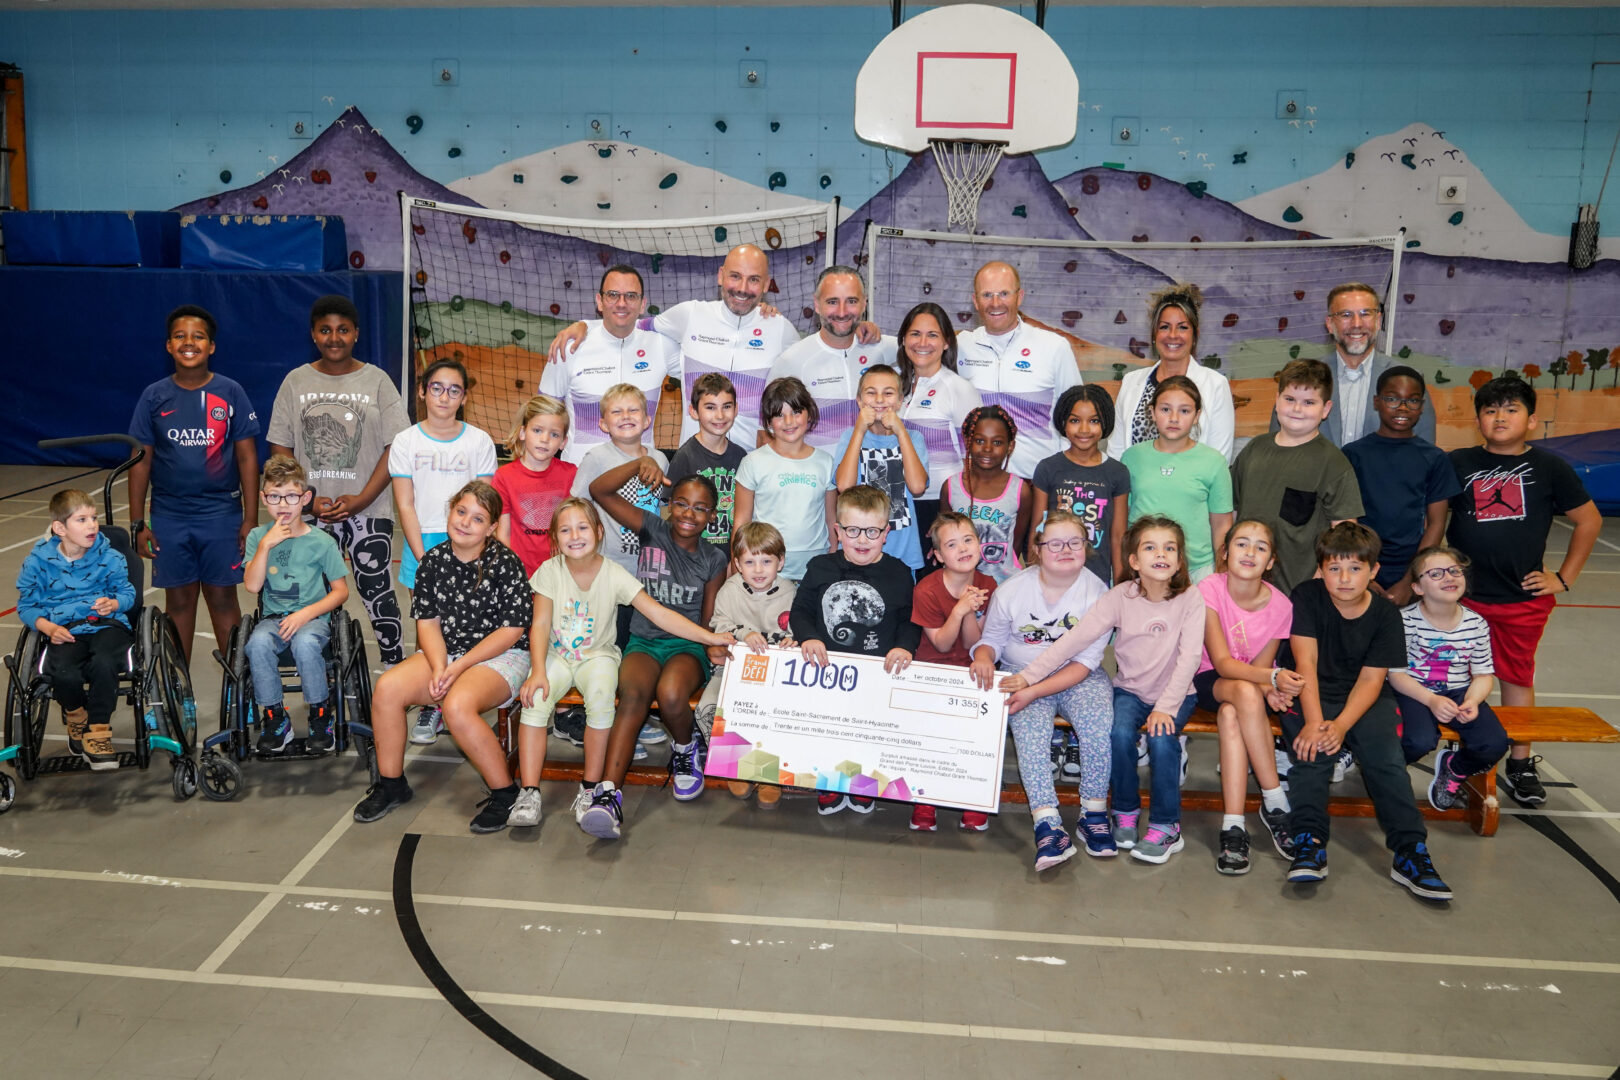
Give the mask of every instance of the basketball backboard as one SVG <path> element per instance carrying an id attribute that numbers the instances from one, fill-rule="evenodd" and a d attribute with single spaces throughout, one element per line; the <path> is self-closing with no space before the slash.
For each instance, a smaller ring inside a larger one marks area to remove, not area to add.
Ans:
<path id="1" fill-rule="evenodd" d="M 1076 73 L 1063 51 L 1040 27 L 1013 11 L 982 4 L 958 4 L 932 9 L 904 22 L 880 42 L 859 70 L 855 96 L 855 131 L 863 140 L 916 153 L 928 148 L 930 141 L 973 140 L 1006 144 L 1007 153 L 1022 153 L 1065 144 L 1074 139 L 1079 88 Z"/>

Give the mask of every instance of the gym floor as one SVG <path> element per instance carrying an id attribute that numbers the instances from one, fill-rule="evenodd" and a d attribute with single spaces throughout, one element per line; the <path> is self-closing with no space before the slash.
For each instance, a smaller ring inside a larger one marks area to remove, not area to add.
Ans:
<path id="1" fill-rule="evenodd" d="M 623 841 L 591 841 L 570 820 L 570 784 L 546 784 L 542 826 L 476 838 L 466 828 L 483 788 L 445 737 L 407 759 L 416 800 L 371 826 L 349 816 L 367 781 L 354 756 L 283 764 L 246 762 L 247 785 L 236 802 L 174 801 L 165 755 L 148 768 L 36 778 L 0 820 L 0 1013 L 6 1075 L 35 1078 L 130 1077 L 528 1076 L 749 1078 L 784 1069 L 879 1077 L 1290 1077 L 1612 1076 L 1620 1059 L 1620 881 L 1620 776 L 1613 747 L 1545 745 L 1548 805 L 1534 815 L 1506 805 L 1498 836 L 1477 838 L 1462 823 L 1430 822 L 1436 864 L 1458 895 L 1447 907 L 1422 903 L 1388 880 L 1389 860 L 1372 820 L 1336 818 L 1329 880 L 1307 892 L 1285 884 L 1283 860 L 1257 846 L 1254 871 L 1234 879 L 1214 872 L 1217 815 L 1187 814 L 1188 849 L 1164 866 L 1080 858 L 1037 878 L 1027 810 L 1011 805 L 984 834 L 959 834 L 947 812 L 936 835 L 909 833 L 904 808 L 822 819 L 803 797 L 766 812 L 717 790 L 681 806 L 663 788 L 630 788 Z M 1620 525 L 1609 523 L 1569 605 L 1561 604 L 1541 648 L 1540 701 L 1620 716 L 1612 664 L 1620 598 Z M 0 467 L 0 576 L 10 588 L 27 548 L 46 530 L 48 494 L 68 482 L 96 492 L 104 476 L 66 468 Z M 194 668 L 202 731 L 214 731 L 219 674 L 200 631 Z M 1213 741 L 1194 740 L 1189 788 L 1216 788 Z M 13 608 L 0 621 L 8 652 L 19 625 Z M 54 714 L 46 753 L 66 752 Z M 114 734 L 127 739 L 133 720 L 121 706 Z M 579 753 L 552 738 L 553 761 Z M 1339 790 L 1360 793 L 1355 772 Z"/>

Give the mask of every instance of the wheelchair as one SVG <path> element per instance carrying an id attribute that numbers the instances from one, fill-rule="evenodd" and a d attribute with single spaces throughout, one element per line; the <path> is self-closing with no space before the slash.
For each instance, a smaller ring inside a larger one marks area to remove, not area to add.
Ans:
<path id="1" fill-rule="evenodd" d="M 241 774 L 234 762 L 204 760 L 201 769 L 194 755 L 196 740 L 196 702 L 189 670 L 172 621 L 159 607 L 144 602 L 144 563 L 135 555 L 128 531 L 113 524 L 113 486 L 119 478 L 143 458 L 144 450 L 127 434 L 44 440 L 37 444 L 45 449 L 115 442 L 127 444 L 134 453 L 108 475 L 103 488 L 104 512 L 102 531 L 125 558 L 137 598 L 137 607 L 128 613 L 135 634 L 119 679 L 119 694 L 132 708 L 136 718 L 134 749 L 117 753 L 119 768 L 148 769 L 155 753 L 168 753 L 172 768 L 172 789 L 177 800 L 188 800 L 201 789 L 209 799 L 229 799 L 240 785 Z M 45 756 L 44 747 L 53 690 L 43 668 L 50 640 L 31 626 L 23 628 L 12 653 L 4 658 L 7 680 L 4 720 L 4 745 L 0 747 L 0 762 L 10 761 L 22 780 L 89 770 L 89 763 L 70 752 Z M 0 814 L 11 808 L 18 792 L 12 776 L 0 771 Z"/>
<path id="2" fill-rule="evenodd" d="M 352 743 L 374 786 L 379 779 L 370 720 L 371 696 L 370 670 L 360 623 L 340 608 L 329 614 L 331 634 L 325 649 L 326 669 L 334 744 L 330 751 L 310 751 L 304 737 L 295 737 L 286 749 L 274 755 L 258 755 L 254 737 L 260 725 L 245 645 L 263 616 L 262 595 L 259 607 L 233 630 L 226 648 L 212 653 L 223 670 L 219 711 L 219 731 L 204 741 L 203 757 L 219 756 L 240 772 L 238 763 L 251 757 L 269 763 L 341 755 Z M 297 673 L 290 654 L 284 649 L 278 667 L 284 692 L 302 693 Z"/>

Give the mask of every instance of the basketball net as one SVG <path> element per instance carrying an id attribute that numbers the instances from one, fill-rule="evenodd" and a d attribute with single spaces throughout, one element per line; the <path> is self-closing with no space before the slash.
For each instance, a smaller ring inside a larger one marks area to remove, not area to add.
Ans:
<path id="1" fill-rule="evenodd" d="M 930 145 L 948 194 L 948 227 L 965 225 L 969 233 L 975 231 L 979 201 L 985 186 L 1000 160 L 1006 144 L 967 140 L 931 140 Z"/>

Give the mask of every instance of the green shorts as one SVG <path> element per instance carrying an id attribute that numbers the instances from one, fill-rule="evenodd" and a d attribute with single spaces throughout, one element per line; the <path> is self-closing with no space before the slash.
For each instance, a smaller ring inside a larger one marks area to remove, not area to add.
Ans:
<path id="1" fill-rule="evenodd" d="M 705 647 L 693 641 L 677 637 L 650 639 L 631 634 L 623 649 L 624 654 L 640 653 L 648 655 L 657 660 L 662 668 L 675 655 L 689 654 L 697 659 L 701 668 L 703 681 L 707 682 L 712 672 L 712 666 L 708 659 Z"/>

